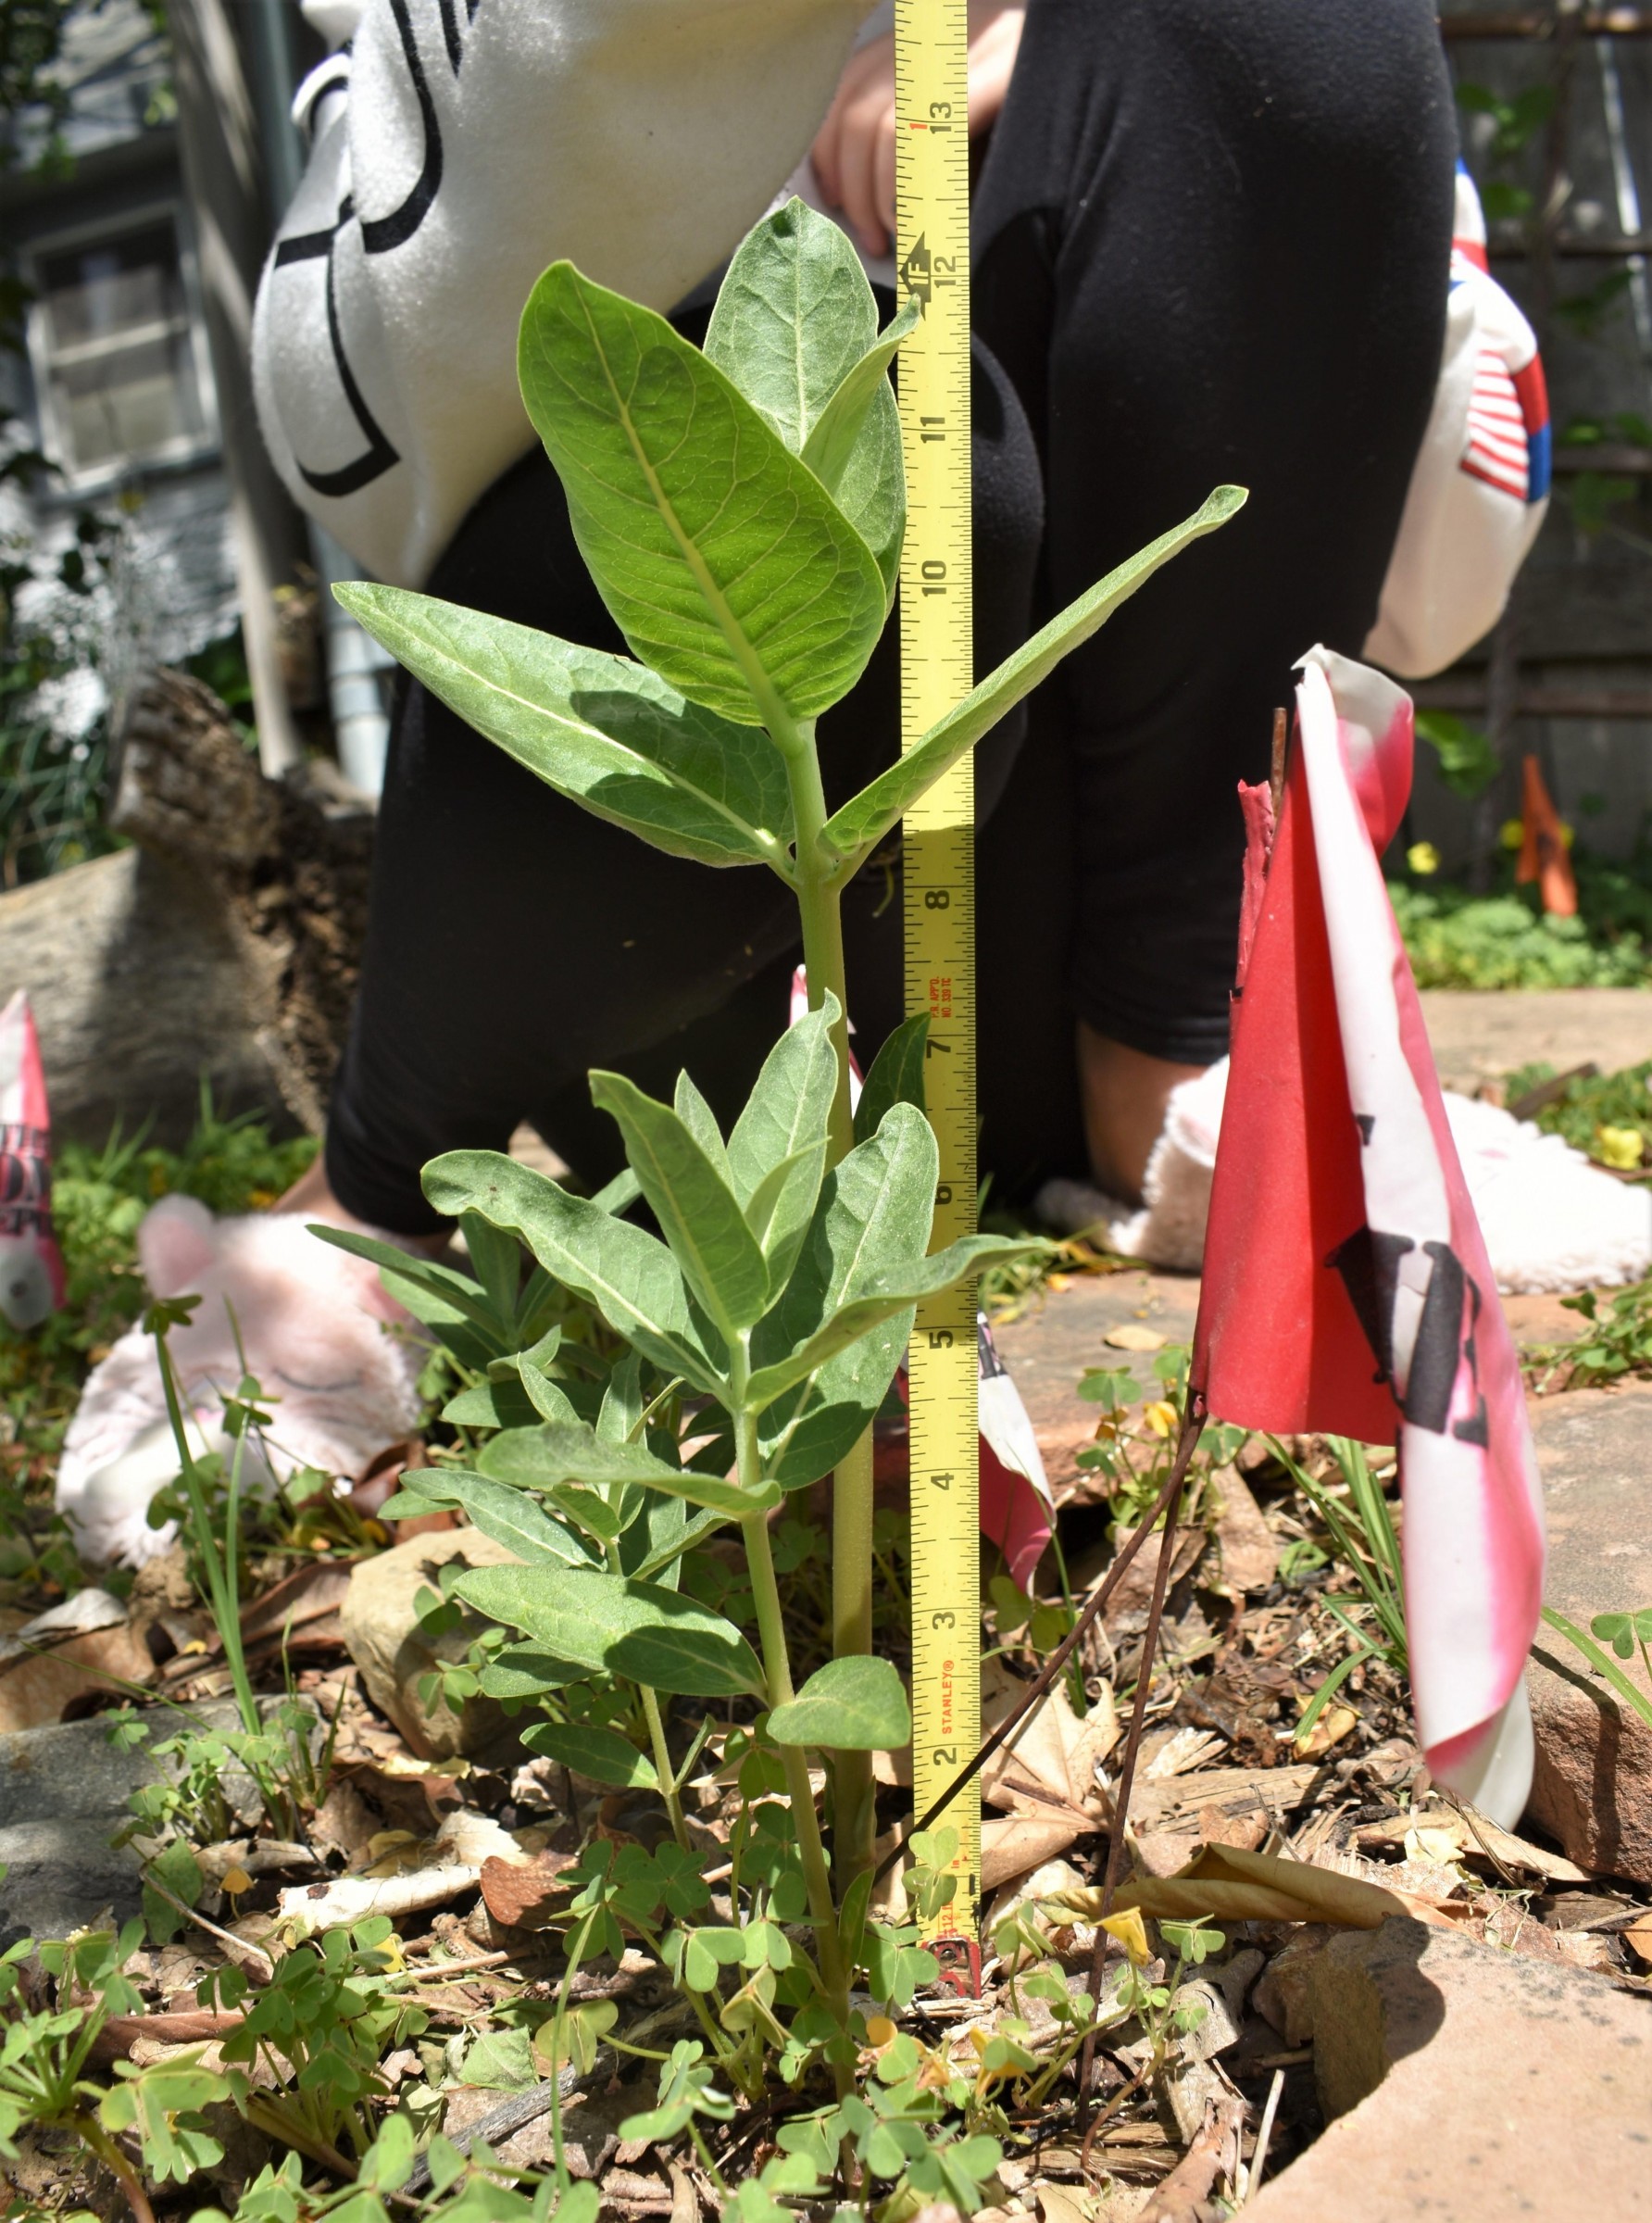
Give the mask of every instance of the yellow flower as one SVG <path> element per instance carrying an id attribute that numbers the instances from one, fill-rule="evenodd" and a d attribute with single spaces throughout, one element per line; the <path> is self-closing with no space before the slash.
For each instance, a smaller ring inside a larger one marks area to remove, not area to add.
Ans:
<path id="1" fill-rule="evenodd" d="M 1629 1171 L 1641 1165 L 1645 1153 L 1645 1137 L 1639 1129 L 1601 1125 L 1596 1128 L 1594 1139 L 1594 1154 L 1600 1162 L 1614 1169 Z"/>
<path id="2" fill-rule="evenodd" d="M 1561 821 L 1559 826 L 1559 836 L 1563 847 L 1569 850 L 1572 848 L 1575 838 L 1575 829 L 1569 822 Z"/>
<path id="3" fill-rule="evenodd" d="M 1407 853 L 1408 865 L 1412 872 L 1420 875 L 1431 875 L 1439 870 L 1441 860 L 1439 853 L 1434 845 L 1425 840 L 1412 844 Z"/>
<path id="4" fill-rule="evenodd" d="M 1505 849 L 1513 852 L 1520 850 L 1524 843 L 1524 823 L 1519 818 L 1510 818 L 1503 823 L 1499 830 L 1499 843 Z"/>
<path id="5" fill-rule="evenodd" d="M 1138 1966 L 1145 1964 L 1149 1957 L 1149 1946 L 1142 1915 L 1139 1910 L 1131 1908 L 1107 1917 L 1098 1925 L 1121 1943 L 1130 1961 Z"/>
<path id="6" fill-rule="evenodd" d="M 897 2034 L 896 2026 L 888 2016 L 874 2016 L 868 2018 L 866 2024 L 867 2045 L 880 2050 L 891 2043 Z"/>
<path id="7" fill-rule="evenodd" d="M 238 1864 L 226 1870 L 221 1879 L 221 1889 L 233 1899 L 251 1888 L 253 1878 Z"/>
<path id="8" fill-rule="evenodd" d="M 1161 1438 L 1169 1438 L 1177 1429 L 1180 1421 L 1175 1408 L 1170 1401 L 1160 1400 L 1145 1404 L 1143 1409 L 1143 1423 L 1151 1433 Z"/>

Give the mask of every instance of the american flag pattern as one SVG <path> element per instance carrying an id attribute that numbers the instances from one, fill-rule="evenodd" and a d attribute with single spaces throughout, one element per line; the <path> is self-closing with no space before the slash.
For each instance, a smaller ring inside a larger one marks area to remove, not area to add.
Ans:
<path id="1" fill-rule="evenodd" d="M 1550 475 L 1550 423 L 1544 371 L 1531 328 L 1506 296 L 1501 297 L 1508 313 L 1488 321 L 1475 365 L 1467 424 L 1467 441 L 1458 464 L 1464 472 L 1523 503 L 1536 503 L 1548 493 Z M 1453 287 L 1488 278 L 1488 261 L 1484 220 L 1477 193 L 1466 169 L 1458 163 L 1451 275 Z"/>

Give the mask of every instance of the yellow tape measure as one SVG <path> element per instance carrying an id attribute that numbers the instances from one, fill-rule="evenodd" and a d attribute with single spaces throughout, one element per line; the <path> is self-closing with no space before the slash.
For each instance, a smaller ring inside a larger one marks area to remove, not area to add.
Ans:
<path id="1" fill-rule="evenodd" d="M 908 509 L 900 584 L 903 745 L 909 747 L 972 686 L 970 534 L 968 42 L 966 0 L 895 0 L 898 250 L 903 291 L 918 293 L 925 314 L 901 350 L 898 379 Z M 921 1815 L 979 1747 L 980 1675 L 976 1310 L 973 1284 L 920 1305 L 909 1354 L 915 1813 Z M 976 1215 L 973 779 L 968 756 L 905 816 L 904 847 L 906 1009 L 929 1015 L 926 1103 L 940 1146 L 935 1245 L 972 1233 Z M 979 1792 L 974 1783 L 932 1826 L 958 1831 L 955 1901 L 930 1927 L 932 1934 L 974 1938 L 980 1866 Z"/>

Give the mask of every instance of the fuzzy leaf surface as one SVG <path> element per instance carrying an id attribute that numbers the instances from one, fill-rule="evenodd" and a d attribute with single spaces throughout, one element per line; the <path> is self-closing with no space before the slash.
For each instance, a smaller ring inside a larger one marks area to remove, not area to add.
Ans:
<path id="1" fill-rule="evenodd" d="M 920 1112 L 926 1111 L 924 1075 L 929 1019 L 927 1013 L 917 1013 L 895 1028 L 881 1046 L 867 1074 L 854 1115 L 854 1133 L 857 1143 L 870 1139 L 877 1131 L 886 1112 L 897 1101 L 914 1105 Z"/>
<path id="2" fill-rule="evenodd" d="M 865 1655 L 847 1655 L 830 1662 L 809 1677 L 792 1701 L 774 1709 L 770 1717 L 770 1735 L 777 1743 L 840 1750 L 890 1751 L 907 1743 L 912 1734 L 907 1696 L 895 1667 L 885 1659 Z"/>
<path id="3" fill-rule="evenodd" d="M 732 1623 L 658 1585 L 594 1571 L 500 1566 L 475 1570 L 456 1584 L 457 1594 L 492 1618 L 519 1627 L 557 1659 L 621 1676 L 676 1696 L 718 1697 L 763 1692 L 762 1673 L 750 1647 Z"/>
<path id="4" fill-rule="evenodd" d="M 563 261 L 540 278 L 522 314 L 518 369 L 526 408 L 568 492 L 571 528 L 598 589 L 634 653 L 685 697 L 740 725 L 764 722 L 776 704 L 791 720 L 811 719 L 845 696 L 863 670 L 885 617 L 885 584 L 870 550 L 809 470 L 729 379 L 658 315 L 593 283 Z"/>
<path id="5" fill-rule="evenodd" d="M 339 585 L 336 597 L 358 622 L 450 708 L 556 791 L 665 851 L 719 867 L 765 863 L 784 873 L 793 823 L 782 760 L 765 733 L 748 723 L 737 725 L 686 699 L 642 664 L 408 590 L 358 582 Z"/>
<path id="6" fill-rule="evenodd" d="M 592 1101 L 619 1123 L 628 1157 L 685 1279 L 726 1340 L 731 1344 L 760 1317 L 769 1305 L 770 1277 L 762 1250 L 748 1225 L 734 1193 L 675 1112 L 644 1093 L 623 1075 L 597 1071 L 590 1075 Z"/>
<path id="7" fill-rule="evenodd" d="M 587 1725 L 538 1723 L 523 1731 L 521 1741 L 532 1752 L 548 1757 L 594 1780 L 621 1789 L 658 1789 L 658 1778 L 653 1762 L 616 1731 Z"/>
<path id="8" fill-rule="evenodd" d="M 550 1275 L 594 1305 L 610 1325 L 660 1366 L 714 1395 L 721 1395 L 728 1357 L 709 1325 L 694 1319 L 683 1275 L 668 1249 L 657 1238 L 497 1152 L 455 1151 L 431 1162 L 423 1171 L 424 1192 L 439 1212 L 471 1210 L 518 1235 Z"/>
<path id="9" fill-rule="evenodd" d="M 528 1562 L 583 1565 L 594 1564 L 593 1554 L 578 1537 L 547 1517 L 534 1500 L 507 1480 L 446 1467 L 411 1470 L 402 1476 L 401 1495 L 419 1500 L 418 1511 L 451 1504 L 460 1507 L 477 1528 Z M 492 1444 L 481 1455 L 485 1459 Z"/>
<path id="10" fill-rule="evenodd" d="M 514 1436 L 533 1438 L 512 1456 L 521 1462 L 516 1470 L 525 1480 L 530 1467 L 536 1487 L 573 1484 L 595 1490 L 620 1490 L 630 1485 L 641 1485 L 737 1517 L 766 1510 L 778 1501 L 776 1491 L 747 1491 L 732 1481 L 669 1464 L 641 1444 L 606 1441 L 587 1427 L 549 1424 L 540 1429 L 511 1432 Z M 480 1456 L 485 1461 L 507 1439 L 498 1437 Z"/>

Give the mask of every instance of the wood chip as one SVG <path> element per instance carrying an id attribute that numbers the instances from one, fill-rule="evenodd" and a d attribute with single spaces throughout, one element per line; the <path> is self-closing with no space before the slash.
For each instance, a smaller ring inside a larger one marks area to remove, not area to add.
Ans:
<path id="1" fill-rule="evenodd" d="M 482 1898 L 494 1920 L 509 1928 L 543 1928 L 567 1899 L 567 1890 L 558 1880 L 563 1871 L 574 1864 L 575 1854 L 545 1849 L 526 1864 L 494 1856 L 483 1862 L 479 1875 Z"/>
<path id="2" fill-rule="evenodd" d="M 1168 1338 L 1143 1323 L 1124 1322 L 1109 1329 L 1104 1336 L 1105 1344 L 1114 1349 L 1139 1353 L 1152 1353 L 1165 1347 Z"/>

